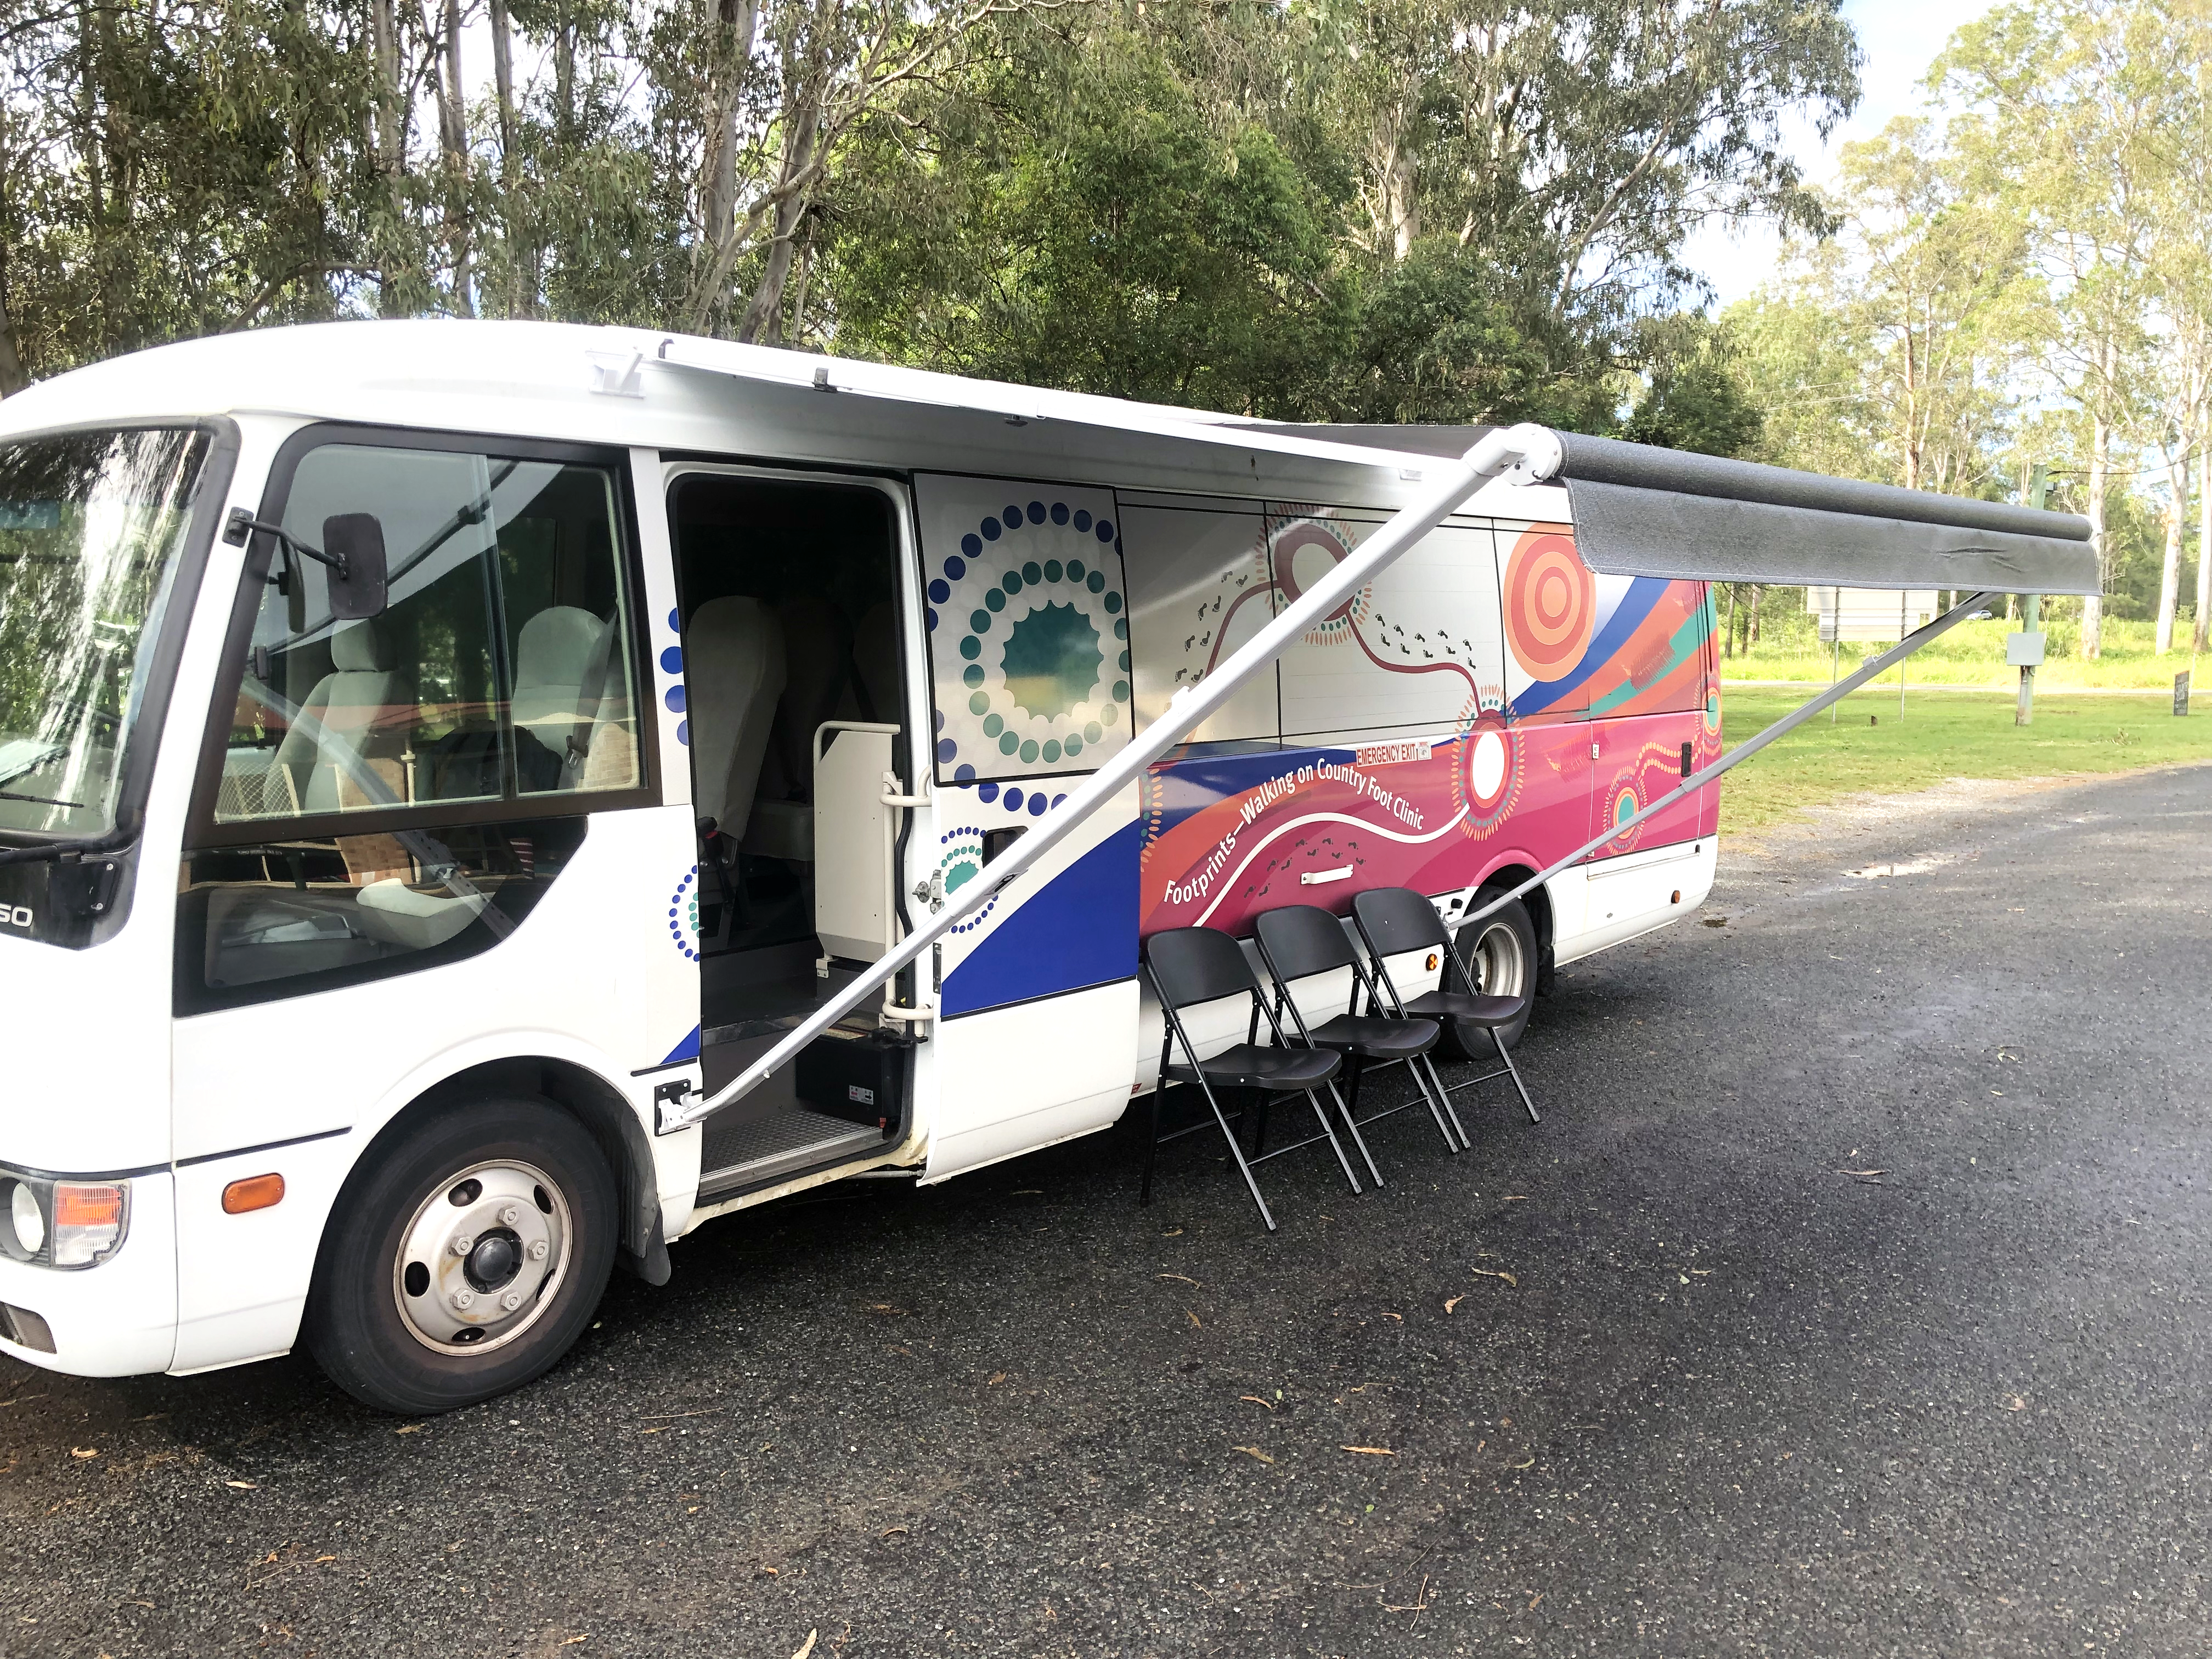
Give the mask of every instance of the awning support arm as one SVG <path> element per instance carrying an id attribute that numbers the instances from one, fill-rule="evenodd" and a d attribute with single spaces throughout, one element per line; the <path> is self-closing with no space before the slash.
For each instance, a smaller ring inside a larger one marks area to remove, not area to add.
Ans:
<path id="1" fill-rule="evenodd" d="M 1104 763 L 934 915 L 717 1092 L 658 1102 L 656 1133 L 672 1133 L 738 1099 L 793 1060 L 804 1048 L 886 984 L 950 930 L 1042 859 L 1075 828 L 1138 780 L 1150 765 L 1186 738 L 1250 678 L 1462 506 L 1479 486 L 1504 475 L 1529 483 L 1552 477 L 1560 466 L 1564 450 L 1558 434 L 1540 424 L 1525 423 L 1486 434 L 1404 507 L 1196 685 L 1177 691 L 1164 714 Z"/>
<path id="2" fill-rule="evenodd" d="M 1461 919 L 1456 926 L 1463 928 L 1493 914 L 1706 785 L 1904 659 L 2000 596 L 1981 592 L 1933 620 L 1797 709 L 1729 751 L 1710 766 L 1689 776 L 1678 787 L 1641 809 L 1626 820 L 1608 827 L 1571 854 Z"/>

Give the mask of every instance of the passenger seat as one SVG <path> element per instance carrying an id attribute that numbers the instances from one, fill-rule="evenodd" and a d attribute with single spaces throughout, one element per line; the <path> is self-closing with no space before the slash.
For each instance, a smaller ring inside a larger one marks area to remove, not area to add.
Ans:
<path id="1" fill-rule="evenodd" d="M 528 618 L 519 632 L 511 717 L 514 726 L 533 741 L 518 755 L 518 771 L 526 793 L 572 787 L 573 763 L 581 756 L 605 683 L 613 627 L 586 609 L 553 605 Z"/>
<path id="2" fill-rule="evenodd" d="M 749 597 L 728 597 L 708 601 L 692 614 L 684 643 L 684 674 L 695 783 L 694 814 L 702 822 L 711 818 L 726 847 L 735 848 L 744 837 L 778 702 L 786 684 L 787 668 L 781 631 L 766 606 Z"/>
<path id="3" fill-rule="evenodd" d="M 398 760 L 405 751 L 418 713 L 411 678 L 397 672 L 389 640 L 375 622 L 363 620 L 333 634 L 329 641 L 334 671 L 317 683 L 276 751 L 270 781 L 279 792 L 289 787 L 301 812 L 316 813 L 402 799 L 397 766 L 379 769 L 369 763 Z M 287 807 L 278 795 L 264 800 L 264 811 L 284 813 Z"/>

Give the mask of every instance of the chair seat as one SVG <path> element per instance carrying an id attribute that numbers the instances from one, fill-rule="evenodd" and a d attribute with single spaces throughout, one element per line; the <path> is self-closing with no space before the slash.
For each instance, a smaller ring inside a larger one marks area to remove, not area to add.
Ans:
<path id="1" fill-rule="evenodd" d="M 1526 1006 L 1526 998 L 1434 991 L 1410 1000 L 1405 1006 L 1409 1015 L 1452 1021 L 1480 1028 L 1494 1029 L 1508 1025 L 1519 1018 Z"/>
<path id="2" fill-rule="evenodd" d="M 1244 1042 L 1201 1060 L 1197 1067 L 1173 1064 L 1164 1068 L 1164 1075 L 1172 1080 L 1195 1084 L 1201 1070 L 1207 1081 L 1229 1087 L 1252 1087 L 1280 1091 L 1295 1091 L 1316 1087 L 1334 1077 L 1341 1065 L 1341 1058 L 1335 1051 L 1279 1048 Z"/>
<path id="3" fill-rule="evenodd" d="M 1364 1058 L 1389 1060 L 1407 1058 L 1427 1052 L 1440 1040 L 1441 1030 L 1433 1020 L 1346 1015 L 1337 1017 L 1312 1030 L 1310 1036 L 1316 1046 L 1357 1054 Z"/>

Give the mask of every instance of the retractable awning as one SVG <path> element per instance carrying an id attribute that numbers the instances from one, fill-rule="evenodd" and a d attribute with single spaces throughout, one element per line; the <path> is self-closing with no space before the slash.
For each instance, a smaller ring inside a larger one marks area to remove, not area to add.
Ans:
<path id="1" fill-rule="evenodd" d="M 1558 433 L 1564 462 L 1553 481 L 1565 485 L 1583 561 L 1599 574 L 1709 580 L 2075 595 L 2099 592 L 2099 574 L 2087 520 L 2074 515 L 1858 481 L 1569 433 Z M 1261 430 L 1415 454 L 1457 456 L 1494 428 L 1485 427 L 1268 424 Z"/>
<path id="2" fill-rule="evenodd" d="M 1200 725 L 1244 683 L 1464 504 L 1485 483 L 1566 485 L 1581 556 L 1597 572 L 1674 578 L 1955 587 L 1962 601 L 1796 710 L 1507 893 L 1461 917 L 1464 927 L 1582 860 L 1621 834 L 1712 781 L 2007 592 L 2094 592 L 2095 562 L 2082 520 L 1579 436 L 1526 423 L 1509 429 L 1455 429 L 1468 444 L 1398 512 L 1197 684 L 1179 689 L 1166 708 L 974 881 L 719 1091 L 686 1099 L 688 1081 L 658 1097 L 658 1133 L 682 1128 L 748 1093 L 865 1000 L 884 988 L 933 943 L 1003 890 Z M 1382 428 L 1303 428 L 1324 442 L 1357 441 L 1377 457 L 1438 450 L 1388 442 Z M 1193 416 L 1191 427 L 1248 428 L 1256 423 Z"/>

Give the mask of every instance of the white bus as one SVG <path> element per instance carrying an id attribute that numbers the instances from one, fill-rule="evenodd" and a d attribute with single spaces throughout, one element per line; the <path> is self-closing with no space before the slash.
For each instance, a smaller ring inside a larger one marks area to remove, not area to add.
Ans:
<path id="1" fill-rule="evenodd" d="M 1720 753 L 1711 604 L 1695 572 L 1789 570 L 1578 553 L 1574 520 L 1711 505 L 1809 521 L 1858 509 L 1744 502 L 1750 468 L 1680 496 L 1648 480 L 1462 479 L 1439 526 L 1325 611 L 1298 608 L 1437 480 L 1475 432 L 1288 428 L 644 332 L 540 325 L 392 322 L 275 330 L 155 349 L 61 377 L 0 403 L 0 981 L 12 1034 L 0 1120 L 0 1349 L 36 1364 L 88 1376 L 207 1370 L 307 1347 L 356 1397 L 408 1413 L 477 1401 L 543 1372 L 585 1328 L 614 1263 L 665 1283 L 672 1244 L 714 1216 L 835 1180 L 890 1171 L 931 1182 L 1112 1125 L 1158 1079 L 1162 1024 L 1139 980 L 1140 939 L 1187 924 L 1245 933 L 1263 909 L 1404 885 L 1433 896 L 1493 992 L 1540 990 L 1552 967 L 1686 915 L 1713 879 L 1716 789 L 1680 784 Z M 1915 573 L 1991 586 L 1982 543 L 2050 549 L 2008 522 L 1922 552 Z M 1107 794 L 1085 788 L 1152 733 L 1181 740 Z M 1819 569 L 1869 586 L 1864 548 Z M 1434 983 L 1435 957 L 1395 963 L 1402 986 Z M 1241 649 L 1283 617 L 1297 635 Z"/>

